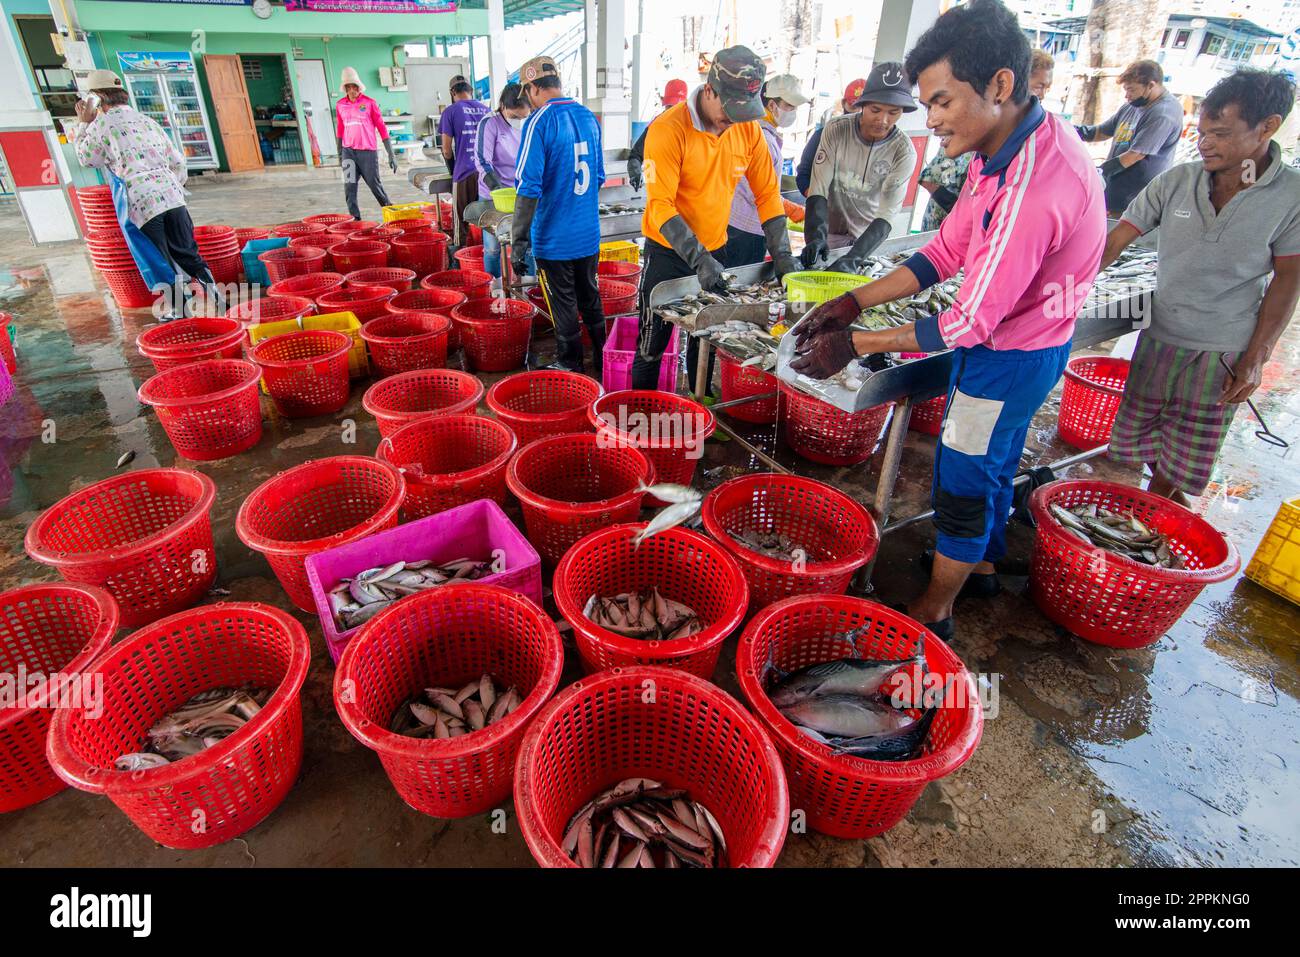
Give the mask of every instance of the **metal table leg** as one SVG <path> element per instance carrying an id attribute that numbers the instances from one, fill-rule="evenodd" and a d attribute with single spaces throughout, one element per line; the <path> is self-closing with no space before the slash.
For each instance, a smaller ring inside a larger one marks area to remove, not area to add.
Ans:
<path id="1" fill-rule="evenodd" d="M 710 351 L 711 346 L 706 338 L 700 338 L 698 347 L 697 366 L 695 379 L 694 394 L 696 400 L 702 403 L 707 395 L 709 386 L 708 375 Z"/>
<path id="2" fill-rule="evenodd" d="M 872 510 L 882 533 L 888 522 L 892 500 L 901 464 L 901 459 L 906 435 L 910 421 L 913 403 L 910 397 L 905 397 L 896 404 L 887 439 Z M 872 590 L 870 581 L 876 559 L 874 555 L 871 560 L 856 573 L 852 586 L 853 591 L 862 594 L 869 594 Z"/>

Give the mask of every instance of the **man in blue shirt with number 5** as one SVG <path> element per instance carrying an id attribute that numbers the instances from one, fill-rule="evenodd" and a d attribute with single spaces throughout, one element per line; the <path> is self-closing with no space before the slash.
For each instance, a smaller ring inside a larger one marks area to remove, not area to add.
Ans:
<path id="1" fill-rule="evenodd" d="M 605 326 L 597 275 L 600 242 L 599 191 L 605 179 L 601 131 L 593 112 L 563 94 L 555 61 L 542 55 L 522 66 L 519 80 L 533 111 L 524 125 L 519 157 L 517 197 L 512 229 L 512 267 L 522 276 L 530 248 L 536 260 L 538 276 L 556 329 L 556 359 L 551 368 L 584 372 L 583 350 L 578 323 L 579 312 L 592 340 L 594 377 L 601 378 Z"/>

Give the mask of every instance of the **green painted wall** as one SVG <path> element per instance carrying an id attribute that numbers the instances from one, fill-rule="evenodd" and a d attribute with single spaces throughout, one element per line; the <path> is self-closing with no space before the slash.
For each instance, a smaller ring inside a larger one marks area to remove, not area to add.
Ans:
<path id="1" fill-rule="evenodd" d="M 11 32 L 16 46 L 23 61 L 30 90 L 35 94 L 37 89 L 29 64 L 26 60 L 26 52 L 20 35 L 14 21 L 16 15 L 29 15 L 50 16 L 50 5 L 44 0 L 1 0 L 0 7 L 8 28 Z"/>
<path id="2" fill-rule="evenodd" d="M 284 87 L 286 78 L 284 57 L 276 55 L 256 55 L 244 57 L 244 63 L 255 62 L 259 64 L 261 69 L 261 80 L 249 79 L 246 72 L 245 80 L 249 93 L 250 101 L 253 107 L 272 107 L 284 101 L 285 96 Z"/>

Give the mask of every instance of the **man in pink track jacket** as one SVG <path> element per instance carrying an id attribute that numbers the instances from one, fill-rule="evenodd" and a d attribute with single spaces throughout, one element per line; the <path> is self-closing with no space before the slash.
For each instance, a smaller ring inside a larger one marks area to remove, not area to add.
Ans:
<path id="1" fill-rule="evenodd" d="M 932 241 L 891 274 L 818 307 L 796 329 L 800 354 L 793 367 L 817 379 L 833 375 L 863 354 L 955 350 L 942 436 L 936 448 L 933 490 L 937 544 L 929 587 L 907 610 L 942 637 L 952 635 L 952 604 L 969 580 L 974 593 L 989 595 L 999 590 L 993 563 L 1003 557 L 1015 475 L 1030 421 L 1064 371 L 1077 315 L 1097 273 L 1107 233 L 1102 184 L 1072 127 L 1046 112 L 1027 90 L 1031 52 L 1014 16 L 996 0 L 974 0 L 943 15 L 907 55 L 906 68 L 928 110 L 928 124 L 950 158 L 975 150 L 959 199 Z M 914 294 L 965 269 L 958 301 L 950 309 L 901 328 L 878 332 L 852 332 L 848 327 L 864 309 Z"/>

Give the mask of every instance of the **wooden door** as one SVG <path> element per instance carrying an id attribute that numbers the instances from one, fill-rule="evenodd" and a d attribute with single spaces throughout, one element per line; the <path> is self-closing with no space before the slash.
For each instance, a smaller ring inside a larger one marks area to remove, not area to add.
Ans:
<path id="1" fill-rule="evenodd" d="M 210 92 L 230 171 L 237 172 L 263 169 L 263 163 L 259 141 L 239 56 L 235 55 L 204 55 L 203 60 Z"/>

